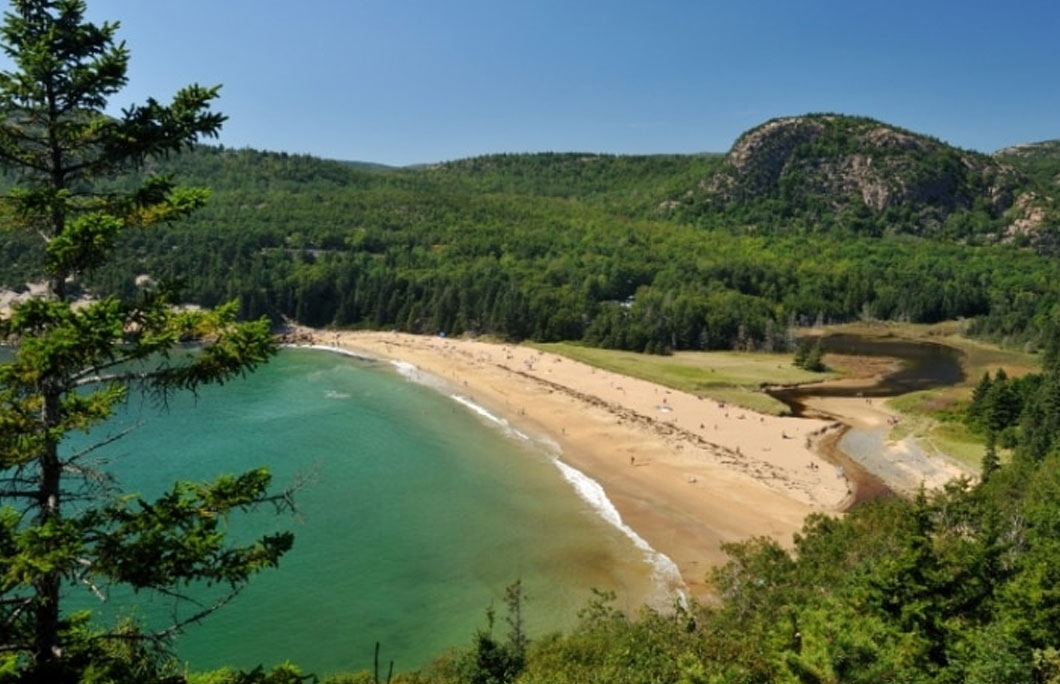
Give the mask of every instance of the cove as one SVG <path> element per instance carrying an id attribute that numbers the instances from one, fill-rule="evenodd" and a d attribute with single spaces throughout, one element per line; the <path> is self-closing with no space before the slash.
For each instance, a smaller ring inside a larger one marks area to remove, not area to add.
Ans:
<path id="1" fill-rule="evenodd" d="M 394 660 L 397 672 L 416 668 L 452 647 L 469 644 L 476 629 L 486 627 L 485 611 L 492 603 L 501 618 L 503 589 L 521 579 L 527 599 L 524 611 L 531 637 L 571 626 L 596 589 L 616 591 L 620 608 L 636 608 L 652 591 L 651 569 L 642 552 L 574 492 L 545 450 L 528 441 L 513 439 L 446 395 L 403 379 L 392 367 L 320 351 L 286 350 L 246 379 L 202 391 L 198 397 L 174 395 L 166 412 L 135 395 L 107 431 L 142 422 L 141 427 L 106 450 L 107 468 L 118 475 L 123 488 L 153 498 L 177 479 L 206 480 L 222 473 L 268 465 L 279 486 L 301 481 L 296 519 L 260 512 L 232 522 L 238 538 L 279 529 L 292 529 L 296 544 L 277 570 L 263 571 L 235 600 L 176 640 L 174 650 L 194 671 L 229 665 L 245 668 L 291 660 L 307 671 L 324 674 L 370 667 L 374 642 L 380 641 L 382 662 Z M 129 614 L 153 626 L 166 625 L 173 603 L 114 588 L 104 606 L 74 587 L 70 596 L 105 619 Z M 206 603 L 218 593 L 192 587 Z M 106 435 L 98 430 L 87 440 Z"/>

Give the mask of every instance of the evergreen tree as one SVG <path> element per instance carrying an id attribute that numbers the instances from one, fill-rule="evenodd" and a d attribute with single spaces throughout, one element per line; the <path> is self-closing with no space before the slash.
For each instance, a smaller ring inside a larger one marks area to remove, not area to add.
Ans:
<path id="1" fill-rule="evenodd" d="M 991 476 L 995 472 L 1000 468 L 1000 460 L 997 452 L 996 439 L 996 435 L 992 430 L 987 433 L 986 450 L 981 465 L 981 477 L 983 482 L 986 482 Z"/>
<path id="2" fill-rule="evenodd" d="M 822 360 L 823 352 L 822 339 L 818 338 L 807 354 L 804 363 L 803 368 L 810 371 L 817 372 L 822 372 L 827 369 Z"/>
<path id="3" fill-rule="evenodd" d="M 988 430 L 999 433 L 1018 421 L 1021 409 L 1021 398 L 1003 368 L 998 370 L 983 401 L 983 420 Z"/>
<path id="4" fill-rule="evenodd" d="M 168 177 L 149 176 L 131 192 L 118 192 L 107 180 L 141 167 L 147 159 L 177 153 L 204 136 L 215 136 L 225 117 L 209 109 L 218 89 L 194 85 L 180 90 L 168 106 L 151 99 L 112 118 L 104 113 L 107 100 L 125 85 L 129 52 L 115 40 L 117 23 L 95 25 L 84 20 L 85 4 L 79 0 L 13 0 L 0 34 L 12 70 L 0 74 L 0 161 L 14 182 L 2 204 L 3 227 L 35 243 L 45 292 L 0 317 L 0 338 L 14 349 L 14 359 L 0 367 L 0 660 L 0 671 L 33 682 L 79 681 L 86 671 L 101 681 L 120 679 L 104 666 L 110 644 L 151 636 L 89 625 L 84 617 L 64 609 L 66 593 L 79 586 L 97 592 L 113 583 L 180 597 L 179 588 L 191 582 L 224 585 L 234 593 L 259 569 L 275 565 L 293 541 L 288 533 L 266 536 L 243 546 L 226 543 L 221 526 L 229 513 L 271 500 L 284 505 L 287 496 L 268 493 L 269 474 L 263 469 L 204 483 L 179 483 L 153 503 L 121 493 L 109 473 L 98 470 L 87 457 L 123 433 L 76 451 L 66 437 L 105 422 L 132 389 L 139 388 L 163 400 L 171 390 L 190 390 L 242 374 L 264 361 L 275 350 L 265 321 L 236 324 L 234 303 L 212 311 L 180 311 L 174 291 L 166 286 L 147 289 L 134 302 L 109 298 L 77 306 L 71 301 L 86 277 L 108 260 L 120 233 L 183 217 L 204 203 L 206 191 L 177 188 Z M 156 636 L 168 635 L 209 610 L 199 607 Z M 197 353 L 179 352 L 178 342 L 207 340 Z M 158 676 L 134 667 L 136 681 L 153 681 Z"/>
<path id="5" fill-rule="evenodd" d="M 966 414 L 966 420 L 972 427 L 981 425 L 985 408 L 985 402 L 992 385 L 992 381 L 989 371 L 985 371 L 980 381 L 974 389 L 969 407 Z"/>

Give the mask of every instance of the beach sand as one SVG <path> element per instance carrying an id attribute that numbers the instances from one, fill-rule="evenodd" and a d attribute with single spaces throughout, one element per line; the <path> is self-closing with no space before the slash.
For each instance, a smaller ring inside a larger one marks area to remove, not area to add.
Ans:
<path id="1" fill-rule="evenodd" d="M 788 546 L 808 513 L 840 511 L 849 494 L 848 483 L 837 470 L 815 454 L 813 444 L 834 425 L 826 421 L 768 416 L 599 369 L 527 347 L 395 333 L 299 331 L 299 340 L 319 345 L 339 347 L 376 358 L 406 362 L 448 384 L 452 392 L 486 408 L 537 439 L 553 441 L 562 451 L 562 460 L 598 482 L 626 523 L 656 550 L 674 561 L 691 595 L 708 597 L 708 570 L 726 561 L 721 545 L 765 534 Z"/>

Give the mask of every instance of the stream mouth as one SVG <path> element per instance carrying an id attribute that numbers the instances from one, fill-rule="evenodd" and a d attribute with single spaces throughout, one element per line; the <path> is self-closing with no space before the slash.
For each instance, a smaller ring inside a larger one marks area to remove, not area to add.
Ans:
<path id="1" fill-rule="evenodd" d="M 898 368 L 878 378 L 867 380 L 864 384 L 839 381 L 770 389 L 768 394 L 785 404 L 793 416 L 845 422 L 844 417 L 813 408 L 807 404 L 814 398 L 839 397 L 887 398 L 911 392 L 955 385 L 966 379 L 960 362 L 961 352 L 955 348 L 931 342 L 861 336 L 848 334 L 837 334 L 824 336 L 820 342 L 825 353 L 898 359 Z M 870 472 L 840 446 L 843 436 L 853 428 L 844 422 L 844 428 L 826 437 L 819 445 L 820 455 L 831 463 L 842 468 L 852 488 L 852 496 L 848 508 L 868 500 L 893 496 L 894 492 L 882 479 Z"/>

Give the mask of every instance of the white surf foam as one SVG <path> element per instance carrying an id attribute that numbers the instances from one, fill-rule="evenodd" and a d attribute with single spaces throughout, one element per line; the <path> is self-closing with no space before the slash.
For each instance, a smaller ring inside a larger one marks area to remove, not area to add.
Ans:
<path id="1" fill-rule="evenodd" d="M 633 529 L 626 524 L 600 484 L 579 470 L 561 460 L 562 449 L 553 440 L 538 440 L 534 443 L 545 450 L 566 481 L 572 486 L 579 497 L 589 504 L 600 517 L 626 535 L 639 550 L 643 552 L 646 561 L 652 568 L 653 581 L 668 597 L 676 595 L 682 604 L 687 600 L 686 586 L 675 563 L 667 556 L 657 551 Z M 530 437 L 510 425 L 508 421 L 493 414 L 483 407 L 460 395 L 450 394 L 451 398 L 483 418 L 495 427 L 514 437 L 527 441 L 534 442 Z"/>
<path id="2" fill-rule="evenodd" d="M 443 379 L 422 371 L 418 367 L 411 363 L 405 361 L 395 360 L 391 360 L 390 362 L 401 376 L 410 381 L 427 387 L 445 394 L 450 394 L 450 385 Z"/>
<path id="3" fill-rule="evenodd" d="M 340 347 L 330 345 L 316 344 L 280 344 L 280 348 L 307 349 L 325 351 L 365 361 L 378 362 L 378 358 L 362 353 L 356 352 Z"/>
<path id="4" fill-rule="evenodd" d="M 634 545 L 644 553 L 646 561 L 653 567 L 653 577 L 657 585 L 669 593 L 676 593 L 682 602 L 686 599 L 684 582 L 676 565 L 668 556 L 657 551 L 634 530 L 625 523 L 599 483 L 555 456 L 552 461 L 560 471 L 566 481 L 570 483 L 580 497 L 585 501 L 606 521 L 618 529 L 630 539 Z"/>
<path id="5" fill-rule="evenodd" d="M 450 394 L 450 398 L 461 404 L 510 436 L 514 437 L 527 441 L 531 441 L 528 435 L 512 427 L 508 421 L 493 414 L 483 407 L 475 403 L 466 397 L 456 394 Z"/>
<path id="6" fill-rule="evenodd" d="M 404 361 L 392 360 L 391 363 L 397 370 L 399 374 L 408 379 L 417 380 L 420 376 L 418 368 L 413 364 Z"/>
<path id="7" fill-rule="evenodd" d="M 422 372 L 412 363 L 394 360 L 390 361 L 402 376 L 411 381 L 445 391 L 449 397 L 509 436 L 533 444 L 547 453 L 564 478 L 574 489 L 578 496 L 588 503 L 599 516 L 625 534 L 644 555 L 646 561 L 652 568 L 652 577 L 656 585 L 665 595 L 660 603 L 666 603 L 675 597 L 684 605 L 687 600 L 686 586 L 675 563 L 667 556 L 659 552 L 625 523 L 599 483 L 582 472 L 561 460 L 562 450 L 558 443 L 548 438 L 535 440 L 512 426 L 508 421 L 494 414 L 465 396 L 447 391 L 447 383 Z"/>

